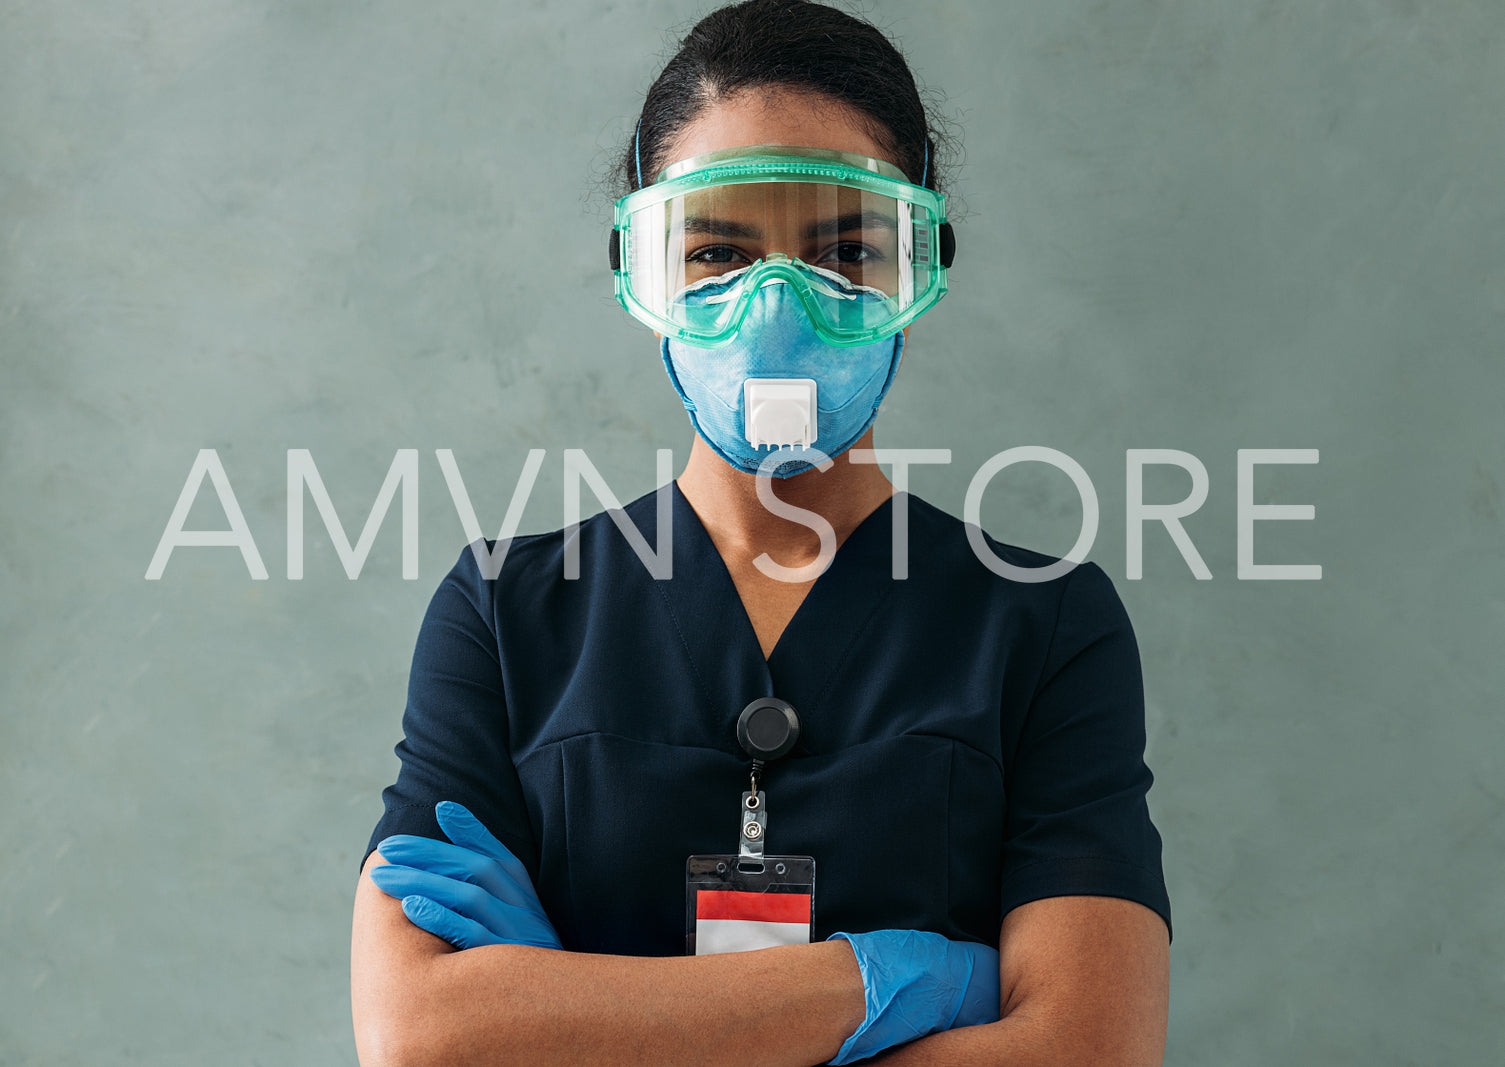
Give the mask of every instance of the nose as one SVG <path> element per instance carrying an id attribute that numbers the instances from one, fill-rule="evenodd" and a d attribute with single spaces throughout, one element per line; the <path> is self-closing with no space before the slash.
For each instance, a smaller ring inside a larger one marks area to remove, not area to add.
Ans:
<path id="1" fill-rule="evenodd" d="M 768 252 L 762 257 L 765 264 L 790 266 L 797 261 L 784 252 Z M 777 275 L 763 280 L 758 288 L 779 284 L 787 284 L 789 279 L 783 276 Z"/>

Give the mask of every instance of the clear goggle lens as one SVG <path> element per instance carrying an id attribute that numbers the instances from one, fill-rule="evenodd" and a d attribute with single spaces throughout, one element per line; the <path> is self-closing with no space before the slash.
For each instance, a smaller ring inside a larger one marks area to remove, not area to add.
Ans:
<path id="1" fill-rule="evenodd" d="M 896 331 L 938 300 L 946 288 L 940 252 L 943 197 L 895 177 L 897 169 L 875 160 L 806 148 L 778 150 L 762 147 L 700 157 L 665 172 L 658 182 L 620 200 L 617 210 L 622 255 L 617 272 L 618 297 L 629 312 L 654 328 L 693 343 L 715 345 L 732 339 L 757 288 L 779 280 L 795 286 L 818 332 L 833 344 L 859 344 Z"/>

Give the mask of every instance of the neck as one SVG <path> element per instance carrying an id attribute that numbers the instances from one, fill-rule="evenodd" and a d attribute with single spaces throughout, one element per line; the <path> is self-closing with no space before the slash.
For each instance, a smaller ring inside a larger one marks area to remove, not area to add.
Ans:
<path id="1" fill-rule="evenodd" d="M 729 466 L 697 435 L 687 465 L 676 482 L 729 566 L 736 568 L 765 552 L 787 566 L 815 559 L 820 551 L 819 533 L 809 527 L 771 513 L 758 497 L 758 476 Z M 779 501 L 820 515 L 834 529 L 838 545 L 894 492 L 891 484 L 877 464 L 853 463 L 848 452 L 834 458 L 828 471 L 811 470 L 785 479 L 769 479 Z M 872 428 L 852 447 L 872 449 Z"/>

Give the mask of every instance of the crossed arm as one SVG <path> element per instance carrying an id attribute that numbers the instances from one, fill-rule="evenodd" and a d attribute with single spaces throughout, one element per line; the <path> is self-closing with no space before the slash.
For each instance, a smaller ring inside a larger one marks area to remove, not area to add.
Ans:
<path id="1" fill-rule="evenodd" d="M 577 953 L 519 945 L 489 945 L 460 951 L 409 922 L 398 901 L 380 892 L 367 873 L 383 859 L 373 851 L 357 884 L 352 937 L 352 1008 L 358 1054 L 365 1067 L 525 1063 L 677 1064 L 721 1060 L 733 1049 L 739 1062 L 803 1067 L 828 1061 L 864 1018 L 862 979 L 849 945 L 833 941 L 706 956 L 654 958 Z M 890 1067 L 957 1064 L 1074 1065 L 1137 1067 L 1162 1063 L 1168 1004 L 1168 937 L 1162 919 L 1141 904 L 1115 898 L 1078 896 L 1043 899 L 1015 908 L 1006 915 L 1000 934 L 1001 1021 L 937 1033 L 892 1050 L 872 1061 Z"/>

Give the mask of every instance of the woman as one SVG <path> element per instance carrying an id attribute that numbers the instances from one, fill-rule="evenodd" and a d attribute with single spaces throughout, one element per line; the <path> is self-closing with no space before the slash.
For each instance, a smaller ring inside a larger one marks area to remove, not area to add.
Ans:
<path id="1" fill-rule="evenodd" d="M 469 547 L 433 598 L 415 652 L 398 783 L 388 789 L 357 893 L 352 955 L 352 1009 L 363 1063 L 681 1063 L 721 1057 L 778 1064 L 844 1063 L 882 1052 L 883 1062 L 1160 1063 L 1165 1039 L 1169 921 L 1157 835 L 1147 816 L 1139 662 L 1130 625 L 1107 578 L 1092 563 L 1036 583 L 1000 579 L 972 551 L 963 524 L 892 486 L 871 454 L 873 419 L 903 355 L 908 323 L 940 297 L 949 250 L 925 113 L 904 60 L 873 27 L 827 7 L 790 0 L 751 0 L 702 19 L 650 91 L 631 147 L 612 246 L 622 304 L 658 331 L 663 362 L 698 431 L 687 466 L 663 499 L 649 494 L 623 510 L 649 546 L 672 523 L 672 578 L 655 578 L 608 515 L 568 532 L 513 539 L 495 581 L 482 576 L 488 544 Z M 723 851 L 760 802 L 770 854 L 812 856 L 818 866 L 807 932 L 771 947 L 686 956 L 686 857 Z M 735 726 L 743 707 L 774 696 L 795 708 L 800 730 L 784 757 L 755 765 Z M 1051 558 L 988 540 L 989 551 L 1016 568 L 1044 568 Z M 907 525 L 907 578 L 894 578 L 893 531 Z"/>

